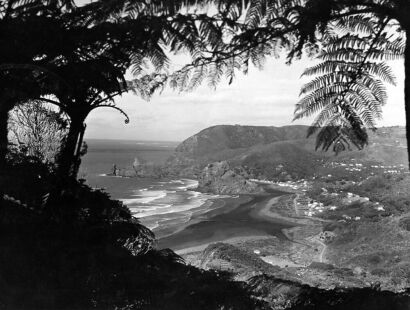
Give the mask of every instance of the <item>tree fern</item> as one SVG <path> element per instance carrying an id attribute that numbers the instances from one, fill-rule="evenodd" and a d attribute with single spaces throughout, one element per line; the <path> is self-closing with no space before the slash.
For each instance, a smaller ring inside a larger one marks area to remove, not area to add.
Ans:
<path id="1" fill-rule="evenodd" d="M 305 70 L 302 76 L 314 76 L 313 80 L 303 86 L 300 93 L 303 97 L 296 106 L 295 119 L 317 115 L 308 132 L 308 136 L 318 132 L 316 148 L 327 150 L 332 147 L 336 153 L 350 148 L 351 143 L 361 150 L 367 142 L 367 129 L 375 130 L 376 126 L 376 121 L 381 118 L 382 112 L 381 108 L 387 101 L 386 83 L 395 85 L 396 80 L 390 67 L 384 61 L 389 59 L 402 57 L 403 50 L 399 39 L 391 41 L 386 39 L 385 27 L 377 28 L 370 18 L 366 18 L 362 16 L 350 16 L 335 23 L 336 33 L 348 32 L 346 34 L 327 38 L 322 50 L 316 58 L 322 62 Z"/>

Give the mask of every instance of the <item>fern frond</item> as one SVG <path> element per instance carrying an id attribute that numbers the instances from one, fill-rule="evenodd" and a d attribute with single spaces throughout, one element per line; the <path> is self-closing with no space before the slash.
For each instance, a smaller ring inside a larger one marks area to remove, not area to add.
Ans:
<path id="1" fill-rule="evenodd" d="M 376 32 L 373 19 L 365 16 L 343 18 L 336 22 L 333 28 L 341 30 L 345 35 L 338 35 L 336 31 L 328 36 L 322 51 L 319 55 L 320 63 L 305 70 L 301 76 L 315 76 L 312 80 L 303 86 L 300 93 L 303 97 L 296 106 L 295 119 L 311 116 L 317 114 L 309 130 L 308 136 L 318 132 L 316 147 L 326 151 L 332 147 L 336 153 L 349 149 L 351 144 L 360 149 L 366 145 L 368 136 L 366 129 L 374 130 L 376 126 L 376 120 L 381 118 L 382 112 L 381 107 L 387 103 L 387 92 L 384 83 L 396 85 L 396 79 L 390 67 L 383 60 L 396 59 L 402 57 L 403 47 L 401 39 L 389 40 L 384 33 Z"/>
<path id="2" fill-rule="evenodd" d="M 335 21 L 335 27 L 340 31 L 347 33 L 351 32 L 356 33 L 361 33 L 365 35 L 369 35 L 373 34 L 375 30 L 374 23 L 371 17 L 367 16 L 363 14 L 357 14 L 344 17 Z"/>

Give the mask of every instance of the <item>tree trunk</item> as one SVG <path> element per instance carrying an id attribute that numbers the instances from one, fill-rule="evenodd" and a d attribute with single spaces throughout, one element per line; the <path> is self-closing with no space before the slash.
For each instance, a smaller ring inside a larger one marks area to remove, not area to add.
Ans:
<path id="1" fill-rule="evenodd" d="M 4 108 L 0 108 L 0 169 L 1 169 L 6 166 L 5 165 L 8 143 L 8 116 L 9 110 Z"/>
<path id="2" fill-rule="evenodd" d="M 73 176 L 77 177 L 79 170 L 80 165 L 81 163 L 81 159 L 83 148 L 83 140 L 86 127 L 87 126 L 83 123 L 81 131 L 79 134 L 75 155 L 74 163 L 72 172 Z"/>
<path id="3" fill-rule="evenodd" d="M 78 146 L 79 138 L 84 127 L 82 119 L 72 119 L 70 126 L 70 128 L 65 141 L 60 152 L 58 162 L 58 175 L 63 178 L 68 177 L 76 177 L 77 175 L 78 169 L 76 169 L 77 151 Z"/>
<path id="4" fill-rule="evenodd" d="M 14 102 L 10 100 L 6 100 L 2 96 L 3 100 L 0 101 L 0 202 L 7 186 L 7 179 L 6 174 L 8 173 L 6 168 L 7 166 L 6 161 L 6 157 L 8 150 L 8 127 L 9 113 L 14 106 Z"/>
<path id="5" fill-rule="evenodd" d="M 407 31 L 407 35 L 405 53 L 405 80 L 404 84 L 405 92 L 405 106 L 406 126 L 407 147 L 409 167 L 410 165 L 410 149 L 409 151 L 410 143 L 410 26 Z"/>
<path id="6" fill-rule="evenodd" d="M 7 182 L 6 173 L 7 175 L 6 168 L 6 159 L 8 143 L 8 110 L 0 105 L 0 204 L 6 189 Z"/>
<path id="7" fill-rule="evenodd" d="M 45 211 L 50 217 L 56 219 L 54 220 L 69 222 L 76 218 L 75 210 L 74 206 L 70 203 L 70 199 L 72 199 L 72 193 L 70 194 L 71 190 L 75 189 L 73 177 L 75 179 L 77 175 L 76 164 L 76 153 L 81 133 L 84 128 L 83 124 L 84 118 L 71 118 L 70 127 L 57 159 L 57 178 L 53 189 L 50 193 L 49 198 L 45 207 Z M 68 196 L 65 195 L 69 192 Z"/>

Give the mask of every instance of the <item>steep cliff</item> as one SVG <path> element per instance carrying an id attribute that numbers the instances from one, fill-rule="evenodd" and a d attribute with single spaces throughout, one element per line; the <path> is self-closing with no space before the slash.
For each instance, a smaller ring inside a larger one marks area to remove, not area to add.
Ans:
<path id="1" fill-rule="evenodd" d="M 226 161 L 209 164 L 203 169 L 198 178 L 199 183 L 198 186 L 198 190 L 204 192 L 210 192 L 218 194 L 248 194 L 261 193 L 264 191 L 254 183 L 246 179 L 246 172 L 240 169 L 232 169 Z"/>

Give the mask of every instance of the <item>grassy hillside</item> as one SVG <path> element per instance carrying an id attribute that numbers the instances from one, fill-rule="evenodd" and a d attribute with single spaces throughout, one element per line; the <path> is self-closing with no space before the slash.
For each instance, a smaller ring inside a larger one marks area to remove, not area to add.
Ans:
<path id="1" fill-rule="evenodd" d="M 189 138 L 184 141 L 176 148 L 176 152 L 180 152 L 190 154 L 195 157 L 197 156 L 202 157 L 215 152 L 220 152 L 224 150 L 248 148 L 256 145 L 274 143 L 274 142 L 298 139 L 302 139 L 306 137 L 307 126 L 266 127 L 264 126 L 241 126 L 237 125 L 233 126 L 227 125 L 221 125 L 208 128 Z"/>
<path id="2" fill-rule="evenodd" d="M 314 176 L 319 171 L 327 174 L 327 170 L 320 169 L 328 163 L 336 162 L 348 162 L 353 159 L 359 162 L 371 163 L 383 165 L 392 165 L 407 164 L 407 150 L 404 128 L 400 127 L 381 128 L 370 134 L 369 145 L 363 150 L 354 149 L 341 153 L 336 157 L 334 153 L 315 150 L 315 137 L 306 138 L 307 126 L 293 126 L 277 127 L 226 125 L 221 125 L 208 128 L 182 142 L 177 148 L 173 156 L 168 160 L 167 165 L 172 172 L 184 175 L 196 175 L 206 165 L 213 162 L 227 160 L 231 165 L 246 167 L 252 177 L 272 179 L 297 179 Z"/>

